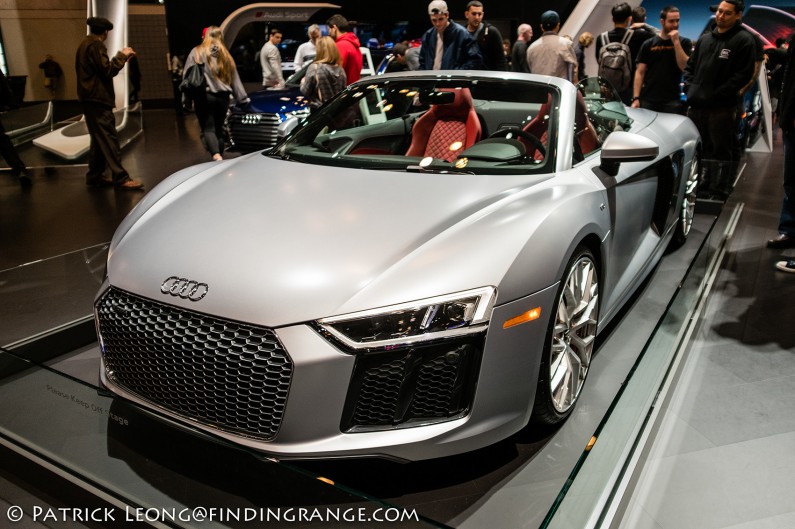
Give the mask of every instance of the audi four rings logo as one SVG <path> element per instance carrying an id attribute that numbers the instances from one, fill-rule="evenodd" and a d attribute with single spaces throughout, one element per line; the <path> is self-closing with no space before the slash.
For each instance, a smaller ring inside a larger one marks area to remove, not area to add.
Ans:
<path id="1" fill-rule="evenodd" d="M 207 284 L 188 279 L 175 276 L 171 276 L 164 281 L 161 286 L 161 292 L 167 294 L 192 301 L 200 301 L 208 292 L 209 288 Z"/>
<path id="2" fill-rule="evenodd" d="M 247 114 L 242 117 L 242 120 L 241 120 L 243 124 L 257 124 L 261 121 L 262 117 L 260 114 Z"/>

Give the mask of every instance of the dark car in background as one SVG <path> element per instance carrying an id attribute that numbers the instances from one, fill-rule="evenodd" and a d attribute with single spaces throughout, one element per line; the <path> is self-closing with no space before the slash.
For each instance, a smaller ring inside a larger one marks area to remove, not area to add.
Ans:
<path id="1" fill-rule="evenodd" d="M 286 79 L 284 89 L 262 89 L 249 94 L 251 100 L 249 104 L 241 107 L 232 107 L 227 118 L 227 124 L 233 149 L 238 151 L 249 152 L 266 148 L 275 145 L 278 137 L 277 131 L 279 124 L 292 116 L 302 117 L 309 114 L 309 108 L 306 100 L 300 91 L 300 82 L 307 70 L 308 65 Z"/>
<path id="2" fill-rule="evenodd" d="M 285 87 L 281 89 L 261 89 L 249 94 L 251 102 L 244 106 L 232 107 L 227 117 L 227 126 L 233 151 L 250 152 L 267 148 L 276 144 L 278 137 L 278 126 L 292 116 L 303 117 L 309 115 L 309 108 L 306 100 L 300 91 L 300 81 L 306 74 L 308 64 L 285 80 Z M 370 52 L 367 48 L 362 47 L 363 60 L 362 77 L 377 73 Z"/>

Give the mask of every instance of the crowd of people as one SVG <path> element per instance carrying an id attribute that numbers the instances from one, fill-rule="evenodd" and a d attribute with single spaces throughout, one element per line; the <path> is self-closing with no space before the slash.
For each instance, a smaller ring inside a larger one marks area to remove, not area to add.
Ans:
<path id="1" fill-rule="evenodd" d="M 387 71 L 416 70 L 483 70 L 525 72 L 559 77 L 575 82 L 586 77 L 585 50 L 593 44 L 599 76 L 612 84 L 621 100 L 628 106 L 690 116 L 702 137 L 703 174 L 698 196 L 722 201 L 727 198 L 737 174 L 741 152 L 737 133 L 744 94 L 755 82 L 764 58 L 764 50 L 760 38 L 742 26 L 744 0 L 724 0 L 712 7 L 715 18 L 695 43 L 679 34 L 681 11 L 673 5 L 665 6 L 659 14 L 659 28 L 647 23 L 645 9 L 622 2 L 612 6 L 612 26 L 597 36 L 585 31 L 575 39 L 560 34 L 561 17 L 552 9 L 542 14 L 538 25 L 540 36 L 533 41 L 533 25 L 525 23 L 517 27 L 517 39 L 512 45 L 495 26 L 486 21 L 484 4 L 478 0 L 470 0 L 463 11 L 465 25 L 454 22 L 445 0 L 432 0 L 427 9 L 431 27 L 423 34 L 418 48 L 402 43 L 396 45 Z M 310 26 L 299 62 L 314 51 L 316 65 L 310 68 L 300 87 L 313 109 L 359 78 L 362 64 L 359 42 L 348 21 L 342 15 L 334 15 L 327 22 L 330 35 L 321 38 L 318 26 Z M 778 115 L 785 139 L 785 194 L 778 237 L 767 242 L 769 247 L 780 248 L 795 246 L 795 200 L 789 198 L 795 191 L 792 131 L 792 68 L 787 69 L 792 55 L 781 41 L 771 64 L 772 93 L 780 103 Z M 260 52 L 264 87 L 279 87 L 284 83 L 280 76 L 281 64 L 272 47 L 282 38 L 279 30 L 271 30 L 269 40 Z M 795 261 L 779 263 L 779 269 L 795 272 Z M 775 86 L 780 80 L 785 88 Z"/>
<path id="2" fill-rule="evenodd" d="M 532 24 L 519 24 L 513 45 L 486 19 L 483 2 L 470 0 L 463 11 L 466 26 L 453 21 L 446 1 L 432 0 L 426 8 L 431 26 L 422 36 L 419 48 L 403 43 L 395 44 L 387 71 L 414 70 L 485 70 L 523 72 L 561 77 L 574 82 L 586 77 L 585 52 L 593 43 L 598 75 L 610 82 L 625 105 L 690 116 L 702 136 L 703 171 L 699 197 L 726 200 L 736 175 L 741 151 L 736 133 L 744 93 L 754 84 L 766 54 L 760 39 L 742 25 L 744 0 L 724 0 L 711 8 L 716 16 L 695 43 L 679 34 L 680 9 L 668 5 L 659 12 L 659 29 L 646 22 L 646 10 L 621 1 L 611 9 L 613 26 L 595 37 L 587 31 L 575 38 L 560 35 L 561 17 L 553 10 L 542 13 L 538 26 L 540 34 L 535 40 Z M 115 97 L 112 79 L 136 54 L 129 46 L 110 58 L 104 43 L 113 26 L 108 19 L 93 17 L 86 20 L 90 30 L 76 53 L 78 95 L 91 139 L 86 184 L 93 187 L 108 186 L 136 191 L 144 187 L 123 168 L 113 113 Z M 231 103 L 245 104 L 248 99 L 219 27 L 206 27 L 201 43 L 192 50 L 179 70 L 185 75 L 198 66 L 203 76 L 200 93 L 193 101 L 203 144 L 214 161 L 224 159 L 224 119 Z M 299 47 L 296 57 L 297 68 L 314 60 L 300 86 L 312 110 L 361 77 L 363 59 L 359 41 L 348 20 L 338 13 L 327 19 L 328 36 L 322 36 L 318 24 L 308 26 L 308 41 Z M 777 103 L 776 114 L 783 132 L 785 156 L 785 193 L 778 236 L 767 243 L 771 248 L 795 248 L 795 123 L 793 119 L 793 69 L 791 38 L 777 41 L 776 49 L 767 53 L 772 99 Z M 281 30 L 272 27 L 259 54 L 263 87 L 273 89 L 285 87 L 280 54 Z M 0 151 L 24 186 L 30 183 L 26 169 L 0 125 Z M 795 260 L 778 264 L 783 271 L 795 272 Z"/>

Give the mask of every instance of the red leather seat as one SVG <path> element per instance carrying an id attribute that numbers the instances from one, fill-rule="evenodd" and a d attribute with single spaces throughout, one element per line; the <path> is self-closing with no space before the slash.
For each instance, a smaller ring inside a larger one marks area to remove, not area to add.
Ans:
<path id="1" fill-rule="evenodd" d="M 589 118 L 585 101 L 581 92 L 577 91 L 575 119 L 575 133 L 577 138 L 577 142 L 580 148 L 583 157 L 587 155 L 600 147 L 598 135 Z"/>
<path id="2" fill-rule="evenodd" d="M 452 103 L 434 105 L 414 123 L 412 130 L 412 141 L 406 155 L 411 156 L 431 157 L 451 162 L 464 150 L 480 140 L 481 134 L 481 125 L 473 106 L 471 94 L 468 88 L 458 89 L 440 89 L 440 91 L 453 92 L 456 96 Z"/>
<path id="3" fill-rule="evenodd" d="M 550 94 L 547 102 L 541 105 L 537 114 L 528 124 L 524 126 L 523 130 L 531 134 L 540 140 L 545 146 L 547 143 L 549 119 L 550 119 L 552 94 Z M 517 139 L 525 145 L 528 156 L 532 156 L 536 160 L 542 160 L 544 156 L 537 146 L 530 141 L 520 136 Z"/>

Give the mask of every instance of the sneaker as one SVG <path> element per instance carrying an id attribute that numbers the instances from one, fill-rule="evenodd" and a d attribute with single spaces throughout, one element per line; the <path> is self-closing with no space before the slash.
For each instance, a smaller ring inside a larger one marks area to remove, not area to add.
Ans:
<path id="1" fill-rule="evenodd" d="M 790 273 L 795 273 L 795 259 L 791 259 L 786 261 L 780 261 L 776 264 L 776 268 L 779 270 Z"/>
<path id="2" fill-rule="evenodd" d="M 116 189 L 131 190 L 142 190 L 145 186 L 140 182 L 129 178 L 124 181 L 115 185 Z"/>

